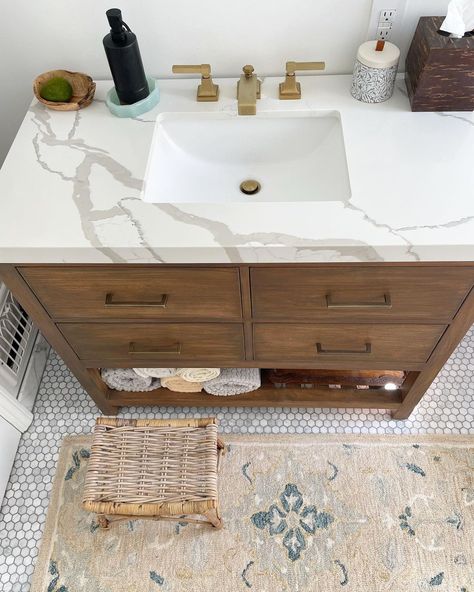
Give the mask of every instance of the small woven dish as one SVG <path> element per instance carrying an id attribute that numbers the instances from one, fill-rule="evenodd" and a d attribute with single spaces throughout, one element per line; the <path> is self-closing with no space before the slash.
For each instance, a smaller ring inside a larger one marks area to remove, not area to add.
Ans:
<path id="1" fill-rule="evenodd" d="M 39 102 L 51 109 L 61 111 L 73 111 L 81 109 L 90 105 L 94 97 L 96 85 L 90 76 L 79 72 L 72 72 L 64 70 L 53 70 L 41 74 L 34 80 L 33 89 L 35 95 Z M 40 92 L 42 85 L 53 77 L 61 77 L 67 80 L 71 84 L 73 91 L 73 95 L 69 102 L 54 102 L 46 100 L 40 96 Z"/>

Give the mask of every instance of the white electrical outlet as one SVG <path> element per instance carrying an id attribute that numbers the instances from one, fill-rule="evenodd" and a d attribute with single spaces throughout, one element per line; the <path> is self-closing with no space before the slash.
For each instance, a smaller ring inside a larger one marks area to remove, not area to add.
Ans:
<path id="1" fill-rule="evenodd" d="M 405 13 L 407 0 L 376 0 L 372 0 L 372 7 L 367 36 L 368 40 L 378 39 L 381 40 L 386 40 L 394 38 L 396 43 L 400 36 L 401 30 L 400 26 Z"/>
<path id="2" fill-rule="evenodd" d="M 392 28 L 390 27 L 384 26 L 380 26 L 377 28 L 376 35 L 375 39 L 380 40 L 387 41 L 390 37 L 391 36 Z"/>
<path id="3" fill-rule="evenodd" d="M 380 26 L 377 29 L 375 38 L 378 40 L 382 40 L 387 41 L 391 37 L 392 31 L 392 27 Z"/>
<path id="4" fill-rule="evenodd" d="M 393 8 L 391 9 L 385 9 L 380 12 L 379 23 L 379 24 L 383 23 L 387 23 L 393 24 L 394 21 L 396 16 L 397 10 Z"/>
<path id="5" fill-rule="evenodd" d="M 376 35 L 376 39 L 387 41 L 391 36 L 392 32 L 393 24 L 396 18 L 397 9 L 392 8 L 390 9 L 385 9 L 381 10 L 379 17 L 379 21 L 377 26 Z"/>

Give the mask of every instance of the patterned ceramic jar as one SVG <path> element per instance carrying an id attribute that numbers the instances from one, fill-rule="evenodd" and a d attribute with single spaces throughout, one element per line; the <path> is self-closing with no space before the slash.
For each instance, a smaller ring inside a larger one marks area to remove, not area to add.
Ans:
<path id="1" fill-rule="evenodd" d="M 381 52 L 376 50 L 377 41 L 367 41 L 360 46 L 358 52 L 354 68 L 351 92 L 352 96 L 358 100 L 368 103 L 375 103 L 382 102 L 388 99 L 392 96 L 394 88 L 400 54 L 399 48 L 392 43 L 386 42 Z"/>

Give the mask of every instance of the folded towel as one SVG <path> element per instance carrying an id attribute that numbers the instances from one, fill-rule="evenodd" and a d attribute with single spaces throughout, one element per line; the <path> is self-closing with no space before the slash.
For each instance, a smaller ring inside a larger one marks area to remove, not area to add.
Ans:
<path id="1" fill-rule="evenodd" d="M 199 382 L 190 382 L 184 379 L 179 376 L 171 376 L 169 377 L 165 377 L 161 379 L 161 385 L 166 388 L 172 391 L 177 392 L 186 392 L 190 393 L 195 392 L 199 392 L 203 389 L 203 384 Z"/>
<path id="2" fill-rule="evenodd" d="M 107 385 L 112 389 L 120 391 L 142 392 L 154 390 L 160 387 L 160 380 L 155 378 L 138 376 L 133 369 L 111 368 L 104 368 L 100 370 L 102 378 Z"/>
<path id="3" fill-rule="evenodd" d="M 221 371 L 220 377 L 204 382 L 204 388 L 207 393 L 220 396 L 228 396 L 241 394 L 253 391 L 257 389 L 261 386 L 260 370 L 257 368 L 226 368 Z"/>
<path id="4" fill-rule="evenodd" d="M 178 368 L 176 374 L 176 375 L 190 382 L 203 382 L 211 380 L 216 378 L 220 375 L 221 371 L 219 368 Z"/>
<path id="5" fill-rule="evenodd" d="M 150 377 L 155 378 L 162 378 L 176 375 L 177 369 L 175 368 L 133 368 L 134 372 L 139 376 L 146 378 Z"/>

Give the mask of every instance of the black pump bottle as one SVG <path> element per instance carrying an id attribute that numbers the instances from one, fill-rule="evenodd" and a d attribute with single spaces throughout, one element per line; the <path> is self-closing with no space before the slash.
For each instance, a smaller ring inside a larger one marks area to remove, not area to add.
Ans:
<path id="1" fill-rule="evenodd" d="M 121 104 L 132 104 L 145 98 L 150 94 L 143 66 L 136 36 L 122 19 L 121 9 L 113 8 L 105 11 L 111 28 L 110 33 L 104 37 L 103 43 L 117 94 Z"/>

